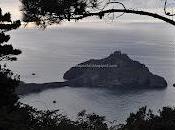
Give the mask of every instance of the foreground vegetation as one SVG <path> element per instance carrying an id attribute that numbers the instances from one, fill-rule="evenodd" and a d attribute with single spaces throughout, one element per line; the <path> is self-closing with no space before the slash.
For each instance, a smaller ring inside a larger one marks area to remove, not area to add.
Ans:
<path id="1" fill-rule="evenodd" d="M 154 115 L 151 111 L 147 111 L 146 107 L 141 108 L 135 113 L 131 113 L 125 124 L 123 124 L 115 126 L 108 128 L 104 117 L 94 114 L 86 114 L 84 110 L 78 114 L 76 122 L 69 119 L 65 116 L 57 113 L 59 111 L 39 111 L 27 105 L 24 105 L 19 103 L 16 107 L 17 108 L 10 111 L 9 111 L 5 109 L 1 109 L 0 114 L 0 129 L 3 130 L 174 130 L 175 128 L 175 110 L 174 108 L 166 107 L 159 111 L 159 115 Z"/>
<path id="2" fill-rule="evenodd" d="M 3 15 L 1 9 L 0 12 L 0 59 L 1 63 L 0 68 L 0 130 L 111 130 L 109 129 L 118 130 L 175 130 L 175 108 L 165 107 L 161 110 L 160 110 L 158 115 L 153 114 L 153 112 L 145 107 L 141 108 L 135 113 L 131 113 L 130 115 L 124 124 L 113 126 L 109 128 L 105 120 L 105 117 L 94 114 L 87 114 L 85 110 L 77 114 L 77 118 L 74 122 L 65 116 L 59 113 L 59 110 L 51 111 L 40 111 L 30 106 L 18 102 L 18 95 L 15 94 L 15 90 L 18 86 L 20 81 L 20 77 L 18 75 L 14 75 L 11 70 L 7 69 L 5 65 L 2 65 L 2 61 L 11 61 L 16 60 L 15 56 L 20 54 L 22 52 L 18 49 L 14 49 L 12 45 L 5 44 L 10 38 L 10 36 L 4 33 L 13 29 L 17 29 L 20 25 L 20 21 L 16 21 L 12 22 L 9 12 Z"/>

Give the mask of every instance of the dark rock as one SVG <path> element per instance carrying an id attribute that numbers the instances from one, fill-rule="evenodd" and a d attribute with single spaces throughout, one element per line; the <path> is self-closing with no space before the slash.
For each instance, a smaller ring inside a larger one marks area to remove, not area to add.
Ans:
<path id="1" fill-rule="evenodd" d="M 164 78 L 161 77 L 156 75 L 152 74 L 149 70 L 145 65 L 131 59 L 125 54 L 123 54 L 119 51 L 117 51 L 112 54 L 106 58 L 102 59 L 92 59 L 88 61 L 81 63 L 74 67 L 73 67 L 65 73 L 63 78 L 69 83 L 69 86 L 76 87 L 106 87 L 135 88 L 162 88 L 167 87 L 167 83 Z"/>
<path id="2" fill-rule="evenodd" d="M 61 82 L 45 83 L 41 84 L 31 83 L 27 83 L 21 82 L 19 86 L 16 90 L 17 95 L 24 95 L 32 93 L 36 93 L 40 92 L 44 90 L 58 88 L 66 86 L 75 87 L 91 87 L 120 88 L 118 89 L 124 88 L 124 90 L 128 90 L 132 88 L 141 89 L 150 89 L 163 88 L 167 87 L 167 83 L 164 78 L 156 75 L 152 74 L 149 70 L 145 65 L 131 59 L 125 54 L 120 53 L 122 52 L 117 51 L 112 54 L 106 58 L 102 59 L 92 59 L 88 61 L 81 63 L 67 71 L 64 75 L 65 82 Z M 53 103 L 57 103 L 54 100 Z M 175 88 L 175 83 L 174 86 Z"/>
<path id="3" fill-rule="evenodd" d="M 31 74 L 34 76 L 37 74 L 33 73 Z"/>
<path id="4" fill-rule="evenodd" d="M 66 82 L 60 82 L 44 83 L 40 84 L 34 83 L 27 83 L 21 82 L 19 86 L 16 90 L 16 93 L 19 95 L 25 95 L 33 93 L 38 93 L 48 89 L 60 88 L 66 86 L 68 86 L 68 83 Z"/>

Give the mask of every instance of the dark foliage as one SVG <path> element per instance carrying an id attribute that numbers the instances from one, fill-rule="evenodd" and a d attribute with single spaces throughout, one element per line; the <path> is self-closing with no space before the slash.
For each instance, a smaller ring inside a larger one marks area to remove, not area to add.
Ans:
<path id="1" fill-rule="evenodd" d="M 175 108 L 167 107 L 163 107 L 163 109 L 161 110 L 159 110 L 159 114 L 158 115 L 152 114 L 154 113 L 150 110 L 147 110 L 146 107 L 142 107 L 144 108 L 140 108 L 136 113 L 131 113 L 129 117 L 126 121 L 126 124 L 122 125 L 120 129 L 118 130 L 174 130 L 175 128 Z"/>
<path id="2" fill-rule="evenodd" d="M 14 75 L 10 70 L 6 68 L 1 68 L 0 66 L 0 109 L 3 108 L 9 109 L 13 108 L 14 104 L 17 103 L 18 97 L 15 93 L 15 90 L 19 83 L 19 75 Z"/>
<path id="3" fill-rule="evenodd" d="M 87 114 L 81 115 L 81 121 L 80 118 L 76 121 L 72 121 L 65 116 L 57 113 L 57 109 L 56 111 L 39 111 L 27 105 L 22 104 L 18 102 L 18 95 L 16 95 L 15 90 L 18 87 L 20 78 L 19 75 L 14 75 L 12 71 L 6 68 L 6 65 L 2 66 L 1 64 L 0 67 L 0 130 L 79 130 L 86 129 L 93 130 L 91 129 L 102 130 L 106 130 L 107 126 L 104 122 L 104 118 L 95 114 L 89 115 Z M 10 36 L 5 34 L 6 31 L 9 31 L 13 29 L 17 29 L 20 25 L 20 21 L 12 22 L 11 23 L 11 18 L 9 13 L 7 13 L 3 15 L 1 9 L 0 10 L 0 31 L 1 29 L 0 36 L 0 60 L 2 64 L 2 61 L 16 60 L 15 56 L 20 54 L 21 52 L 20 50 L 16 49 L 14 49 L 12 45 L 9 45 L 5 44 L 10 38 Z"/>
<path id="4" fill-rule="evenodd" d="M 12 22 L 10 13 L 5 13 L 3 16 L 2 11 L 0 8 L 0 61 L 5 60 L 16 60 L 16 57 L 13 56 L 18 55 L 22 52 L 20 50 L 16 49 L 14 49 L 12 45 L 6 44 L 5 43 L 9 41 L 10 37 L 10 36 L 5 34 L 6 31 L 11 31 L 9 30 L 17 29 L 20 25 L 20 21 L 14 21 Z"/>
<path id="5" fill-rule="evenodd" d="M 98 4 L 97 0 L 49 0 L 49 3 L 48 0 L 21 0 L 21 1 L 23 5 L 22 12 L 23 10 L 23 20 L 26 22 L 34 22 L 38 25 L 46 26 L 54 23 L 59 23 L 63 20 L 65 19 L 69 21 L 75 16 L 83 15 L 88 13 L 90 9 L 97 8 Z"/>
<path id="6" fill-rule="evenodd" d="M 0 69 L 0 130 L 108 130 L 111 128 L 108 128 L 104 117 L 94 114 L 86 114 L 86 111 L 80 112 L 76 121 L 71 120 L 62 114 L 59 113 L 59 110 L 51 111 L 39 111 L 27 105 L 22 104 L 18 102 L 18 97 L 15 93 L 15 90 L 19 83 L 19 76 L 14 74 L 8 69 L 4 65 L 4 68 L 1 64 Z M 139 111 L 135 113 L 131 113 L 125 124 L 123 124 L 117 127 L 113 127 L 113 129 L 120 130 L 175 130 L 175 108 L 165 107 L 159 111 L 159 115 L 156 115 L 150 110 L 147 111 L 146 107 L 144 107 L 139 109 Z M 60 14 L 58 20 L 65 18 L 69 20 L 70 16 L 73 10 L 73 15 L 87 15 L 87 8 L 86 1 L 82 0 L 75 0 L 69 1 L 64 0 L 61 2 L 67 2 L 65 6 L 63 3 L 61 3 L 65 8 L 60 7 L 60 5 L 57 7 L 58 4 L 54 5 L 58 8 L 61 8 L 58 13 L 54 8 L 51 8 L 53 3 L 46 3 L 46 0 L 28 0 L 28 1 L 36 3 L 40 6 L 39 10 L 35 10 L 36 7 L 32 8 L 35 13 L 38 13 L 39 15 L 32 17 L 34 21 L 40 20 L 39 17 L 43 17 L 42 14 L 43 13 L 45 17 L 49 16 L 48 18 L 54 14 Z M 12 22 L 9 13 L 2 15 L 2 11 L 0 9 L 0 31 L 1 29 L 0 38 L 0 61 L 9 60 L 16 60 L 15 56 L 21 53 L 21 50 L 15 49 L 10 45 L 5 44 L 11 37 L 4 33 L 13 29 L 17 29 L 20 25 L 20 21 Z M 89 1 L 92 6 L 90 8 L 96 7 L 96 0 L 91 0 L 93 1 Z M 30 10 L 33 4 L 27 3 L 26 7 L 29 4 Z M 51 0 L 51 2 L 59 2 L 56 0 Z M 26 0 L 22 0 L 25 5 Z M 31 9 L 26 15 L 32 11 Z M 49 23 L 53 21 L 50 19 Z M 45 13 L 43 9 L 47 11 Z M 32 19 L 26 19 L 27 21 Z M 32 13 L 31 15 L 36 15 Z M 48 13 L 51 11 L 51 14 Z M 66 12 L 64 16 L 65 10 Z"/>
<path id="7" fill-rule="evenodd" d="M 8 31 L 13 29 L 17 29 L 20 25 L 21 24 L 19 20 L 15 21 L 12 21 L 11 18 L 11 14 L 9 13 L 2 14 L 2 11 L 0 7 L 0 30 L 3 31 Z"/>
<path id="8" fill-rule="evenodd" d="M 117 18 L 125 14 L 125 13 L 142 15 L 149 16 L 162 20 L 173 25 L 175 25 L 175 21 L 172 20 L 166 17 L 159 15 L 160 14 L 144 11 L 131 9 L 127 9 L 122 2 L 114 1 L 111 2 L 110 0 L 107 2 L 99 0 L 48 0 L 21 0 L 23 7 L 22 5 L 23 18 L 24 22 L 35 22 L 37 26 L 38 25 L 44 27 L 55 23 L 59 23 L 64 20 L 69 20 L 67 21 L 73 20 L 77 20 L 82 19 L 87 17 L 96 16 L 100 18 L 101 19 L 106 15 L 110 14 L 111 13 L 123 13 L 115 18 Z M 106 9 L 107 5 L 118 4 L 124 8 L 122 9 L 116 9 L 112 8 Z M 175 15 L 168 12 L 167 12 L 166 8 L 167 1 L 165 1 L 165 4 L 164 9 L 165 15 L 171 16 Z"/>
<path id="9" fill-rule="evenodd" d="M 89 114 L 81 116 L 81 120 L 80 118 L 76 121 L 72 121 L 62 114 L 58 114 L 59 110 L 53 111 L 39 111 L 27 105 L 25 105 L 18 103 L 17 107 L 18 108 L 9 113 L 6 109 L 2 109 L 0 113 L 0 129 L 3 130 L 106 130 L 108 129 L 106 123 L 105 125 L 103 117 L 99 116 L 95 114 Z"/>
<path id="10" fill-rule="evenodd" d="M 20 25 L 20 21 L 16 21 L 12 22 L 11 19 L 11 17 L 9 13 L 4 14 L 3 16 L 2 11 L 0 8 L 0 63 L 1 61 L 0 68 L 0 128 L 1 130 L 5 129 L 4 126 L 4 122 L 5 120 L 10 123 L 8 114 L 6 113 L 10 113 L 16 109 L 16 105 L 18 100 L 18 96 L 15 94 L 15 90 L 19 83 L 19 75 L 15 75 L 12 71 L 6 68 L 6 65 L 2 66 L 3 61 L 6 61 L 11 60 L 9 61 L 16 60 L 15 54 L 16 55 L 17 55 L 21 53 L 21 51 L 17 49 L 14 49 L 12 45 L 10 45 L 4 44 L 9 41 L 10 37 L 10 36 L 5 34 L 6 31 L 9 31 L 13 29 L 17 29 Z"/>
<path id="11" fill-rule="evenodd" d="M 19 81 L 19 77 L 18 75 L 14 75 L 11 71 L 4 66 L 4 67 L 0 63 L 0 109 L 12 109 L 15 103 L 17 103 L 18 97 L 15 93 L 15 89 L 18 85 Z M 5 34 L 6 31 L 10 31 L 10 30 L 18 28 L 20 25 L 20 21 L 11 22 L 11 17 L 9 13 L 2 14 L 2 10 L 0 8 L 0 59 L 1 63 L 5 60 L 7 61 L 8 60 L 13 61 L 11 60 L 16 60 L 16 57 L 13 56 L 18 55 L 22 52 L 20 50 L 16 49 L 14 49 L 12 45 L 10 45 L 4 44 L 9 41 L 10 37 L 10 36 Z"/>
<path id="12" fill-rule="evenodd" d="M 13 111 L 9 113 L 6 109 L 1 109 L 0 116 L 0 129 L 3 130 L 174 130 L 175 128 L 175 108 L 165 107 L 161 110 L 159 110 L 159 114 L 157 115 L 153 114 L 152 110 L 147 110 L 146 107 L 141 108 L 135 113 L 131 113 L 127 120 L 125 124 L 122 124 L 108 128 L 107 124 L 106 124 L 103 116 L 101 116 L 94 114 L 88 114 L 87 115 L 85 111 L 79 112 L 77 120 L 73 121 L 68 118 L 62 114 L 59 113 L 59 110 L 51 111 L 39 111 L 27 105 L 22 104 L 18 103 L 17 107 L 18 108 L 13 110 Z"/>

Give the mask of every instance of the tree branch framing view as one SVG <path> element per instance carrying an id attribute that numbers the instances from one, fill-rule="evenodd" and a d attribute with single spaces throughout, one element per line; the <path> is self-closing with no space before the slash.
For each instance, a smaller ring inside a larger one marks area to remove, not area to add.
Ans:
<path id="1" fill-rule="evenodd" d="M 174 78 L 170 71 L 173 71 L 175 63 L 168 62 L 174 60 L 174 50 L 169 50 L 173 48 L 170 42 L 175 42 L 174 35 L 175 29 L 171 36 L 167 31 L 173 28 L 175 24 L 174 20 L 167 17 L 173 17 L 175 14 L 169 11 L 169 5 L 168 0 L 164 0 L 164 5 L 162 8 L 163 14 L 155 13 L 148 11 L 127 8 L 124 2 L 107 0 L 20 0 L 22 4 L 23 23 L 34 23 L 38 26 L 44 28 L 53 24 L 58 24 L 65 21 L 76 21 L 95 16 L 100 19 L 104 19 L 111 14 L 113 19 L 117 19 L 125 14 L 133 14 L 147 16 L 161 20 L 173 26 L 168 27 L 162 23 L 153 25 L 152 23 L 145 26 L 145 24 L 136 24 L 131 28 L 124 28 L 119 24 L 120 28 L 116 30 L 112 28 L 103 30 L 82 28 L 81 29 L 67 28 L 59 33 L 55 28 L 50 30 L 44 31 L 44 35 L 37 33 L 38 29 L 28 29 L 24 28 L 20 29 L 21 24 L 20 20 L 13 21 L 10 13 L 3 13 L 0 6 L 0 130 L 175 130 L 175 107 L 171 106 L 166 107 L 162 107 L 167 104 L 174 105 L 175 101 L 174 94 L 175 90 L 168 85 L 173 85 L 168 80 L 172 80 L 170 77 Z M 162 77 L 150 71 L 147 65 L 135 60 L 131 59 L 129 55 L 145 60 L 146 58 L 150 67 L 155 68 L 159 71 L 169 73 L 167 81 Z M 80 63 L 66 71 L 63 76 L 63 81 L 59 81 L 57 75 L 69 65 L 75 64 L 74 58 L 76 62 L 81 59 L 77 56 L 84 56 L 90 60 Z M 90 59 L 93 55 L 98 56 L 97 51 L 100 51 L 99 56 L 108 50 L 115 48 L 123 50 L 129 50 L 127 54 L 117 51 L 101 59 Z M 17 60 L 24 62 L 24 64 L 18 63 L 20 71 L 22 75 L 15 74 L 15 69 L 11 63 L 14 73 L 5 65 Z M 8 43 L 11 37 L 10 31 L 19 29 L 15 36 L 14 44 Z M 44 79 L 42 83 L 38 83 L 35 79 L 37 76 Z M 75 114 L 74 109 L 81 109 L 74 118 L 71 113 Z M 52 78 L 56 76 L 56 81 L 47 81 L 48 76 Z M 43 104 L 44 110 L 34 105 L 38 102 L 42 106 Z M 111 117 L 114 115 L 115 120 L 111 121 L 107 117 L 108 113 Z M 25 76 L 32 80 L 31 84 L 24 79 Z M 24 76 L 21 67 L 28 71 Z M 49 92 L 40 94 L 40 91 L 49 90 Z M 171 52 L 164 57 L 163 53 L 168 51 Z M 66 114 L 61 110 L 68 107 Z M 93 113 L 89 113 L 88 107 L 92 108 Z M 134 112 L 132 111 L 139 106 L 143 106 Z M 54 76 L 49 75 L 50 71 L 52 73 L 57 72 Z M 22 53 L 24 54 L 22 58 L 17 56 Z M 71 112 L 69 116 L 67 113 L 69 108 Z M 152 27 L 158 27 L 156 32 Z M 157 111 L 157 106 L 162 108 Z M 152 104 L 154 107 L 150 109 L 147 106 L 151 107 Z M 29 66 L 33 63 L 35 67 Z M 21 46 L 24 42 L 25 47 Z M 23 48 L 22 50 L 15 48 Z M 60 62 L 63 66 L 59 66 Z"/>
<path id="2" fill-rule="evenodd" d="M 125 14 L 134 14 L 148 16 L 164 21 L 172 25 L 175 25 L 175 21 L 171 19 L 166 17 L 167 16 L 174 16 L 175 14 L 169 12 L 168 9 L 167 0 L 165 0 L 164 6 L 164 10 L 165 16 L 161 15 L 157 13 L 154 13 L 141 10 L 131 9 L 127 9 L 123 3 L 122 2 L 114 1 L 108 0 L 110 1 L 90 0 L 50 0 L 49 2 L 46 0 L 21 0 L 21 1 L 23 5 L 22 7 L 23 17 L 24 22 L 35 22 L 36 24 L 44 27 L 55 23 L 59 23 L 63 21 L 64 20 L 70 21 L 71 20 L 75 20 L 75 21 L 89 17 L 94 16 L 98 16 L 101 20 L 105 16 L 114 13 L 123 13 L 115 18 L 117 18 Z M 114 7 L 108 8 L 106 7 L 110 5 L 114 6 L 117 5 L 123 7 L 115 9 Z"/>

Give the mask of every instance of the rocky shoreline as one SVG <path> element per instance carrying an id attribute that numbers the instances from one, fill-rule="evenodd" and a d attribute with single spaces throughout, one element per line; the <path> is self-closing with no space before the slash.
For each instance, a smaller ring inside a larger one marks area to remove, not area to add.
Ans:
<path id="1" fill-rule="evenodd" d="M 30 83 L 30 84 L 21 83 L 19 88 L 18 88 L 16 92 L 20 95 L 25 95 L 27 94 L 40 92 L 47 89 L 58 88 L 66 86 L 73 87 L 101 87 L 109 89 L 155 89 L 166 88 L 167 84 L 166 80 L 162 77 L 157 75 L 152 74 L 146 66 L 137 61 L 135 61 L 131 59 L 125 54 L 123 54 L 119 51 L 115 51 L 114 53 L 105 58 L 101 59 L 92 59 L 88 61 L 79 64 L 74 67 L 73 67 L 65 73 L 63 77 L 66 81 L 64 82 L 45 83 L 41 84 Z"/>
<path id="2" fill-rule="evenodd" d="M 19 86 L 16 90 L 16 93 L 19 95 L 27 95 L 33 93 L 38 93 L 45 90 L 50 89 L 59 88 L 70 85 L 66 82 L 60 82 L 44 83 L 40 84 L 36 83 L 27 83 L 21 82 Z"/>

